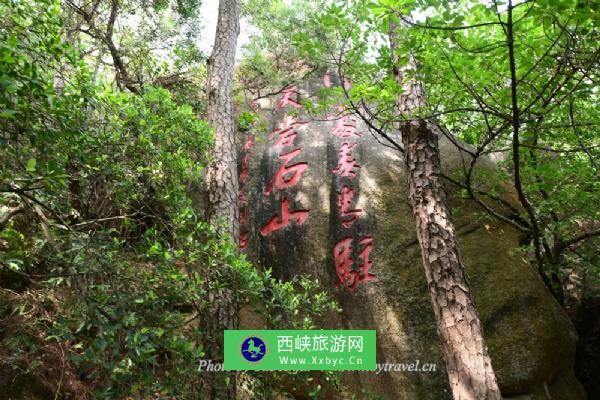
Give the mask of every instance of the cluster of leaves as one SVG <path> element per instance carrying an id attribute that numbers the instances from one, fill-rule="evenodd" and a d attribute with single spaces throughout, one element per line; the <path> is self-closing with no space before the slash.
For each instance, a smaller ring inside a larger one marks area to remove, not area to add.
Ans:
<path id="1" fill-rule="evenodd" d="M 248 41 L 242 48 L 242 59 L 236 71 L 236 90 L 240 100 L 245 101 L 250 105 L 253 101 L 278 94 L 283 89 L 291 84 L 302 80 L 323 66 L 314 59 L 301 57 L 297 47 L 294 43 L 295 36 L 302 32 L 318 32 L 321 27 L 314 18 L 326 2 L 322 0 L 309 2 L 297 0 L 292 1 L 274 0 L 246 0 L 242 2 L 242 14 L 254 28 L 249 34 Z"/>
<path id="2" fill-rule="evenodd" d="M 239 301 L 257 305 L 268 327 L 313 327 L 315 317 L 337 307 L 310 279 L 298 277 L 295 282 L 283 283 L 273 278 L 269 271 L 256 270 L 227 238 L 221 237 L 214 228 L 200 221 L 191 205 L 190 186 L 199 180 L 212 140 L 212 131 L 197 116 L 198 111 L 165 89 L 144 85 L 137 94 L 120 91 L 90 72 L 84 56 L 63 39 L 62 11 L 57 0 L 20 1 L 0 0 L 0 11 L 5 21 L 0 29 L 0 154 L 0 295 L 3 304 L 0 310 L 0 369 L 8 372 L 0 381 L 0 392 L 20 394 L 36 385 L 14 388 L 20 377 L 56 393 L 69 393 L 75 397 L 123 398 L 129 396 L 171 396 L 177 398 L 198 398 L 199 383 L 198 362 L 203 357 L 201 316 L 206 312 L 210 288 L 202 283 L 207 270 L 226 265 L 234 271 Z M 241 118 L 241 124 L 252 124 L 252 115 Z M 213 285 L 231 285 L 224 276 Z"/>
<path id="3" fill-rule="evenodd" d="M 511 187 L 518 196 L 521 209 L 503 213 L 531 239 L 530 253 L 542 276 L 552 283 L 552 287 L 560 302 L 569 301 L 563 290 L 574 270 L 595 280 L 600 270 L 597 242 L 592 239 L 598 235 L 599 176 L 598 161 L 598 118 L 597 75 L 599 58 L 597 12 L 588 2 L 553 1 L 535 2 L 501 2 L 488 5 L 473 1 L 454 6 L 435 2 L 428 3 L 434 8 L 428 20 L 409 25 L 405 31 L 414 38 L 411 45 L 421 68 L 420 76 L 427 88 L 430 105 L 429 115 L 433 115 L 459 137 L 475 147 L 469 157 L 474 162 L 484 155 L 492 154 L 497 158 L 504 173 L 495 178 L 498 183 L 490 195 L 480 197 L 468 188 L 471 196 L 488 205 L 493 204 L 496 192 L 507 198 L 506 188 Z M 486 180 L 469 166 L 465 184 Z"/>
<path id="4" fill-rule="evenodd" d="M 598 45 L 598 12 L 591 3 L 556 0 L 539 2 L 482 1 L 449 2 L 433 0 L 381 0 L 377 1 L 358 0 L 350 2 L 334 2 L 317 14 L 320 33 L 306 32 L 295 36 L 299 54 L 308 59 L 328 63 L 335 74 L 352 82 L 352 89 L 334 88 L 326 92 L 324 107 L 341 98 L 392 148 L 403 151 L 394 125 L 409 118 L 424 118 L 441 125 L 446 138 L 460 149 L 465 164 L 462 170 L 448 172 L 447 181 L 481 206 L 484 215 L 512 224 L 528 238 L 527 251 L 542 277 L 560 301 L 568 301 L 568 295 L 562 293 L 574 275 L 585 276 L 596 282 L 600 266 L 598 242 L 599 164 L 597 75 L 600 52 Z M 394 79 L 393 69 L 401 69 L 405 83 L 418 81 L 424 88 L 428 104 L 409 116 L 398 113 L 397 100 L 403 95 L 403 85 Z M 498 160 L 499 169 L 492 178 L 486 170 L 475 168 L 488 155 Z M 391 55 L 389 42 L 394 39 L 397 51 Z M 322 40 L 322 32 L 338 40 Z M 516 204 L 505 199 L 518 198 Z"/>

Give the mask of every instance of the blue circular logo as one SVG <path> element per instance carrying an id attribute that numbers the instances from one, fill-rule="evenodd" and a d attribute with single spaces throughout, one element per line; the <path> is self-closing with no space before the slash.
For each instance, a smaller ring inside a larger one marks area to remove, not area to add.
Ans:
<path id="1" fill-rule="evenodd" d="M 242 342 L 241 349 L 241 354 L 247 361 L 254 362 L 260 361 L 264 357 L 266 353 L 266 346 L 263 340 L 257 337 L 248 337 Z"/>

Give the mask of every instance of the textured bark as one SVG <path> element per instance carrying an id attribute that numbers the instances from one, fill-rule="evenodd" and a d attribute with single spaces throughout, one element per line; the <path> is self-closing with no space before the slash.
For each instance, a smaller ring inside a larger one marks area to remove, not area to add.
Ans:
<path id="1" fill-rule="evenodd" d="M 237 158 L 234 138 L 235 128 L 235 123 L 232 94 L 233 90 L 233 76 L 237 39 L 239 32 L 239 18 L 240 6 L 238 0 L 221 0 L 219 4 L 219 14 L 214 47 L 208 63 L 206 90 L 207 97 L 206 120 L 215 131 L 215 143 L 212 155 L 212 161 L 207 169 L 206 178 L 208 201 L 206 213 L 208 221 L 215 221 L 220 217 L 229 227 L 229 232 L 232 238 L 237 241 L 239 234 L 238 209 L 238 198 L 239 190 L 237 168 Z"/>
<path id="2" fill-rule="evenodd" d="M 425 92 L 420 81 L 415 78 L 405 79 L 405 69 L 416 70 L 415 62 L 411 54 L 409 67 L 402 69 L 397 66 L 398 58 L 396 53 L 398 45 L 395 27 L 392 23 L 390 31 L 390 43 L 395 79 L 404 87 L 404 92 L 397 101 L 399 112 L 410 120 L 400 125 L 403 143 L 409 191 L 409 201 L 413 214 L 424 267 L 435 316 L 438 334 L 441 340 L 450 386 L 455 400 L 498 400 L 502 398 L 484 339 L 483 329 L 474 305 L 467 276 L 460 254 L 455 230 L 443 185 L 438 143 L 438 136 L 442 130 L 432 123 L 410 116 L 426 104 Z"/>
<path id="3" fill-rule="evenodd" d="M 214 270 L 209 271 L 206 277 L 205 287 L 208 294 L 206 313 L 202 318 L 201 324 L 204 328 L 203 345 L 205 354 L 204 358 L 217 363 L 223 363 L 224 345 L 224 337 L 223 330 L 228 329 L 237 329 L 239 320 L 237 309 L 235 275 L 234 271 L 227 265 L 219 266 L 220 276 L 219 281 L 225 280 L 231 283 L 219 288 L 211 287 L 211 282 L 215 281 Z M 226 371 L 218 372 L 206 371 L 204 375 L 203 399 L 211 400 L 236 399 L 236 373 Z"/>
<path id="4" fill-rule="evenodd" d="M 220 0 L 217 26 L 214 47 L 208 62 L 206 88 L 207 98 L 206 119 L 215 132 L 215 141 L 211 162 L 207 168 L 205 185 L 206 193 L 205 216 L 208 221 L 214 223 L 225 223 L 232 240 L 239 241 L 238 200 L 239 192 L 235 138 L 235 121 L 233 107 L 233 77 L 236 47 L 239 33 L 239 19 L 240 7 L 239 0 Z M 238 321 L 235 272 L 227 265 L 215 267 L 209 265 L 205 274 L 205 285 L 208 295 L 208 306 L 201 323 L 205 329 L 204 344 L 205 358 L 217 362 L 223 362 L 223 330 L 228 329 L 237 329 Z M 236 373 L 226 372 L 206 372 L 204 380 L 203 399 L 236 399 Z M 217 273 L 219 282 L 225 280 L 230 282 L 222 288 L 212 283 L 217 280 Z"/>
<path id="5" fill-rule="evenodd" d="M 460 255 L 455 230 L 452 221 L 441 176 L 439 154 L 437 142 L 438 128 L 422 120 L 414 120 L 402 126 L 402 133 L 408 177 L 409 193 L 409 200 L 413 213 L 425 271 L 445 360 L 451 389 L 455 400 L 495 400 L 501 397 L 483 335 L 483 330 L 472 300 L 467 276 Z"/>

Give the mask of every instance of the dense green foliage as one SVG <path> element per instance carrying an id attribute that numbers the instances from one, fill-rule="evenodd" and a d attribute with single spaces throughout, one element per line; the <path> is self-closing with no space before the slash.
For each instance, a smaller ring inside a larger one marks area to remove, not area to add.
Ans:
<path id="1" fill-rule="evenodd" d="M 292 83 L 304 80 L 322 66 L 313 59 L 302 57 L 294 41 L 297 33 L 302 32 L 311 32 L 316 35 L 320 32 L 321 26 L 315 16 L 325 5 L 327 1 L 317 0 L 308 2 L 299 0 L 290 1 L 276 0 L 244 0 L 243 13 L 248 22 L 255 28 L 251 30 L 247 43 L 241 48 L 243 57 L 236 72 L 236 84 L 240 99 L 245 101 L 249 105 L 254 101 L 273 96 Z"/>
<path id="2" fill-rule="evenodd" d="M 403 151 L 393 123 L 410 118 L 430 119 L 445 127 L 446 137 L 462 150 L 464 162 L 464 172 L 447 178 L 448 184 L 459 185 L 465 196 L 482 205 L 482 218 L 497 218 L 515 225 L 528 239 L 523 249 L 560 302 L 567 305 L 583 291 L 581 277 L 597 283 L 600 270 L 599 250 L 597 242 L 600 198 L 599 182 L 598 101 L 597 85 L 600 50 L 598 46 L 598 11 L 591 2 L 552 1 L 536 2 L 465 2 L 380 0 L 375 2 L 358 0 L 344 3 L 333 2 L 318 14 L 320 31 L 295 33 L 294 41 L 299 53 L 309 60 L 328 65 L 332 75 L 352 81 L 352 88 L 345 91 L 340 86 L 327 91 L 315 110 L 328 110 L 333 101 L 345 100 L 348 109 L 358 112 L 388 146 Z M 410 115 L 400 115 L 396 103 L 404 88 L 393 77 L 393 68 L 401 68 L 406 82 L 420 82 L 426 92 L 427 104 Z M 474 166 L 490 155 L 499 163 L 500 168 L 496 177 L 483 176 Z M 390 27 L 395 29 L 398 45 L 397 54 L 390 54 Z M 565 288 L 577 286 L 576 293 L 565 293 Z"/>
<path id="3" fill-rule="evenodd" d="M 235 246 L 198 218 L 192 206 L 190 187 L 201 179 L 201 169 L 207 163 L 213 133 L 198 116 L 200 106 L 193 96 L 182 96 L 180 91 L 144 84 L 135 83 L 137 93 L 122 91 L 110 83 L 110 70 L 91 72 L 89 58 L 65 39 L 61 17 L 66 14 L 57 1 L 43 0 L 37 2 L 2 0 L 0 10 L 5 22 L 0 30 L 0 151 L 0 209 L 3 220 L 0 229 L 0 309 L 1 387 L 17 397 L 29 390 L 64 392 L 74 397 L 122 398 L 133 395 L 155 395 L 194 398 L 200 389 L 202 374 L 197 371 L 199 360 L 203 358 L 201 316 L 206 312 L 208 293 L 236 279 L 238 302 L 253 305 L 269 327 L 311 327 L 315 315 L 337 308 L 313 281 L 300 277 L 294 282 L 282 283 L 272 278 L 269 271 L 258 271 L 239 254 Z M 201 281 L 206 270 L 226 268 L 234 270 L 208 288 Z M 19 387 L 10 383 L 23 378 L 32 384 Z M 244 118 L 246 130 L 253 124 L 252 118 Z M 263 379 L 263 387 L 272 387 L 270 379 Z M 134 46 L 131 54 L 143 50 Z"/>
<path id="4" fill-rule="evenodd" d="M 60 392 L 75 398 L 125 398 L 129 396 L 197 398 L 203 375 L 196 370 L 203 355 L 201 318 L 207 307 L 208 291 L 237 284 L 238 303 L 254 307 L 268 328 L 312 328 L 316 317 L 337 308 L 313 281 L 303 277 L 284 284 L 248 262 L 227 239 L 199 219 L 191 197 L 210 158 L 212 131 L 203 121 L 204 56 L 199 48 L 199 0 L 119 0 L 86 2 L 45 0 L 0 0 L 0 227 L 0 387 L 18 391 L 36 390 L 51 397 Z M 524 235 L 522 250 L 563 305 L 574 314 L 583 299 L 600 298 L 600 144 L 598 132 L 599 9 L 592 1 L 556 0 L 509 2 L 414 0 L 297 1 L 246 0 L 243 14 L 254 27 L 236 71 L 236 100 L 241 109 L 250 109 L 256 100 L 277 95 L 286 86 L 329 71 L 335 81 L 349 80 L 353 87 L 324 89 L 319 101 L 302 100 L 308 110 L 320 115 L 341 102 L 361 115 L 385 143 L 401 151 L 395 123 L 406 118 L 427 118 L 447 128 L 447 138 L 463 150 L 464 173 L 445 179 L 481 205 L 481 218 L 498 218 L 517 227 Z M 428 105 L 412 115 L 399 115 L 396 102 L 404 90 L 393 78 L 393 68 L 404 68 L 404 78 L 421 82 L 428 98 Z M 290 385 L 290 376 L 257 374 L 257 394 Z M 243 133 L 256 128 L 257 118 L 251 111 L 238 113 L 238 130 Z M 484 176 L 473 166 L 491 156 L 499 165 L 497 176 Z M 233 269 L 208 289 L 202 279 L 208 269 Z M 390 54 L 389 32 L 395 25 L 399 42 L 398 54 Z M 291 378 L 301 382 L 306 376 L 298 373 Z"/>

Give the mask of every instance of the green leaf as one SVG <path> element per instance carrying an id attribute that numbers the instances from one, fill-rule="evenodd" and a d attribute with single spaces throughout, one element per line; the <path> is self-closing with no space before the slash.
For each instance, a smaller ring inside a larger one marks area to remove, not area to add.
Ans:
<path id="1" fill-rule="evenodd" d="M 26 168 L 28 172 L 35 172 L 36 168 L 37 160 L 32 158 L 27 161 Z"/>
<path id="2" fill-rule="evenodd" d="M 18 112 L 15 110 L 5 109 L 0 112 L 0 118 L 14 118 L 14 115 Z"/>

